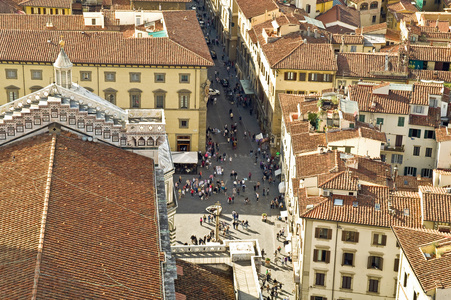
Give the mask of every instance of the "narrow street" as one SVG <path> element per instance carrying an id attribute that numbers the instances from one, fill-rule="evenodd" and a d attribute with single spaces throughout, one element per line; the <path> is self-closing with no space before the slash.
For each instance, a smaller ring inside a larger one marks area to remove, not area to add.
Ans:
<path id="1" fill-rule="evenodd" d="M 294 299 L 293 291 L 294 287 L 291 261 L 282 265 L 281 258 L 289 257 L 289 253 L 284 248 L 284 242 L 288 234 L 284 220 L 279 220 L 280 208 L 270 208 L 271 201 L 280 196 L 278 189 L 279 180 L 275 180 L 271 183 L 263 179 L 263 170 L 260 163 L 268 164 L 264 149 L 261 145 L 261 154 L 255 157 L 259 147 L 258 143 L 252 140 L 252 136 L 260 133 L 255 114 L 251 115 L 249 107 L 245 107 L 227 99 L 225 89 L 215 79 L 215 71 L 220 79 L 229 79 L 229 87 L 231 91 L 239 81 L 236 77 L 235 67 L 230 66 L 229 72 L 224 63 L 228 58 L 223 52 L 223 44 L 213 45 L 217 35 L 215 29 L 207 26 L 208 15 L 204 18 L 205 24 L 204 33 L 208 32 L 211 43 L 208 47 L 216 52 L 215 67 L 209 70 L 209 78 L 212 83 L 211 88 L 220 91 L 220 95 L 214 97 L 218 100 L 209 102 L 207 117 L 207 128 L 219 129 L 220 133 L 210 133 L 213 143 L 217 143 L 220 148 L 214 150 L 222 156 L 226 152 L 226 159 L 222 162 L 215 157 L 210 158 L 211 165 L 207 168 L 200 165 L 197 170 L 197 175 L 175 174 L 174 182 L 178 182 L 181 175 L 180 190 L 187 181 L 206 181 L 213 174 L 217 166 L 221 166 L 224 170 L 222 175 L 217 175 L 212 179 L 212 184 L 222 180 L 227 190 L 226 194 L 220 191 L 203 200 L 196 194 L 192 195 L 188 192 L 179 199 L 179 205 L 175 219 L 178 244 L 192 243 L 191 236 L 203 239 L 215 227 L 214 222 L 199 222 L 201 217 L 208 214 L 205 209 L 219 201 L 223 209 L 220 220 L 230 225 L 229 234 L 221 235 L 221 239 L 258 239 L 260 247 L 271 260 L 271 265 L 268 269 L 264 265 L 261 270 L 262 280 L 267 269 L 271 272 L 271 278 L 283 283 L 283 288 L 279 290 L 278 297 L 272 299 Z M 228 197 L 232 196 L 234 177 L 230 175 L 233 171 L 237 173 L 236 179 L 245 181 L 245 191 L 235 195 L 233 203 L 228 203 Z M 235 121 L 237 125 L 237 145 L 236 150 L 223 134 L 225 125 L 230 130 Z M 238 213 L 239 222 L 248 220 L 249 225 L 247 229 L 241 226 L 234 230 L 232 223 L 234 219 L 232 215 L 233 210 Z M 267 213 L 267 222 L 262 221 L 262 213 Z M 285 232 L 284 236 L 276 237 L 284 227 Z M 265 287 L 262 294 L 266 297 L 270 295 Z M 277 260 L 274 253 L 281 246 L 281 251 L 277 253 Z M 259 182 L 260 186 L 255 192 L 254 188 Z M 256 192 L 259 194 L 259 201 L 256 200 Z M 233 116 L 233 121 L 229 113 L 231 109 Z M 245 198 L 249 198 L 249 203 L 245 203 Z M 269 188 L 269 195 L 265 192 Z M 198 178 L 201 171 L 202 177 Z M 206 153 L 204 148 L 202 155 Z M 250 179 L 249 173 L 253 174 Z"/>

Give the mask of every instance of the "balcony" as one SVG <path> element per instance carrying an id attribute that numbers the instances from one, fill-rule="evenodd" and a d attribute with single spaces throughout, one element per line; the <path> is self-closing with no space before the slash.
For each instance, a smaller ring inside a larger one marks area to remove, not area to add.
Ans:
<path id="1" fill-rule="evenodd" d="M 404 149 L 404 145 L 399 146 L 383 145 L 382 144 L 381 149 L 383 151 L 398 152 L 402 152 L 406 151 Z"/>

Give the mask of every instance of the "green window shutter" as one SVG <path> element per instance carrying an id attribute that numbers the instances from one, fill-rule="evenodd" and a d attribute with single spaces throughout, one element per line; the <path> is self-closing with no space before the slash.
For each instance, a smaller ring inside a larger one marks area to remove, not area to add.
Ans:
<path id="1" fill-rule="evenodd" d="M 413 129 L 409 129 L 409 133 L 408 136 L 411 137 L 412 137 L 413 131 Z"/>
<path id="2" fill-rule="evenodd" d="M 399 127 L 403 127 L 404 125 L 405 118 L 403 117 L 398 117 L 398 125 Z"/>
<path id="3" fill-rule="evenodd" d="M 361 122 L 365 122 L 365 115 L 359 115 L 359 121 Z"/>
<path id="4" fill-rule="evenodd" d="M 421 130 L 417 130 L 417 138 L 420 138 L 421 136 Z"/>

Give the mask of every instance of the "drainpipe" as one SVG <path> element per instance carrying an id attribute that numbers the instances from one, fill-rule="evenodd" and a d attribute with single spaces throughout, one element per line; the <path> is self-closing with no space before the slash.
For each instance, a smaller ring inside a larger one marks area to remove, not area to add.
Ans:
<path id="1" fill-rule="evenodd" d="M 338 229 L 342 229 L 341 228 L 338 224 L 338 221 L 336 224 L 336 235 L 335 240 L 334 257 L 334 261 L 332 282 L 332 297 L 331 295 L 332 300 L 334 299 L 335 281 L 335 273 L 336 265 L 337 251 L 338 233 Z"/>

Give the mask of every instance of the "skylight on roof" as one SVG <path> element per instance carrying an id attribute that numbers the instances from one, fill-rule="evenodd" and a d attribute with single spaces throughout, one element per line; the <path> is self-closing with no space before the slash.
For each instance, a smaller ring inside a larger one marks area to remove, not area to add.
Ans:
<path id="1" fill-rule="evenodd" d="M 381 210 L 381 206 L 380 203 L 376 203 L 375 205 L 375 209 L 376 211 L 380 211 Z"/>
<path id="2" fill-rule="evenodd" d="M 353 202 L 353 207 L 358 207 L 358 202 L 356 201 Z"/>
<path id="3" fill-rule="evenodd" d="M 344 203 L 343 199 L 334 199 L 334 205 L 337 206 L 343 206 L 343 201 Z"/>
<path id="4" fill-rule="evenodd" d="M 404 216 L 409 216 L 410 215 L 410 211 L 407 207 L 405 210 L 404 208 Z"/>

